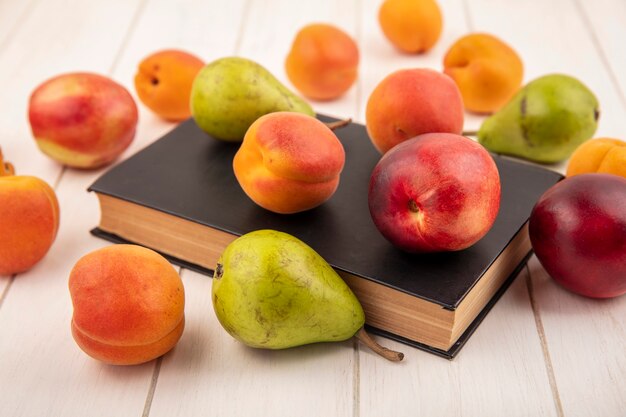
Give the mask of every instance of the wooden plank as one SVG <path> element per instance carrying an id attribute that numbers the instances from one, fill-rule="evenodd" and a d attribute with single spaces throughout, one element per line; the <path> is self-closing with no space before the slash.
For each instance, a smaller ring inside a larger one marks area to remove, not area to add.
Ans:
<path id="1" fill-rule="evenodd" d="M 610 74 L 610 78 L 622 101 L 623 106 L 626 106 L 626 56 L 623 52 L 623 41 L 626 37 L 626 2 L 619 0 L 597 0 L 593 2 L 574 0 L 583 21 L 588 31 L 605 67 Z M 612 135 L 626 141 L 626 127 L 614 132 L 606 131 L 606 135 Z M 605 107 L 606 111 L 615 111 Z"/>
<path id="2" fill-rule="evenodd" d="M 164 358 L 150 413 L 151 417 L 179 415 L 199 415 L 205 413 L 228 416 L 346 416 L 352 412 L 352 394 L 354 355 L 352 342 L 310 345 L 281 351 L 258 350 L 246 347 L 228 335 L 220 325 L 213 311 L 211 299 L 211 280 L 205 276 L 186 270 L 183 274 L 187 298 L 186 311 L 186 328 L 181 340 L 173 352 Z"/>
<path id="3" fill-rule="evenodd" d="M 593 6 L 584 2 L 559 0 L 549 2 L 535 1 L 501 3 L 484 0 L 469 0 L 470 13 L 477 28 L 502 35 L 516 47 L 526 63 L 528 80 L 546 73 L 561 72 L 575 76 L 589 86 L 598 97 L 602 112 L 597 136 L 613 136 L 625 138 L 626 126 L 623 115 L 626 110 L 623 98 L 612 74 L 618 74 L 623 55 L 617 46 L 619 30 L 623 33 L 624 5 L 617 2 L 594 2 Z M 626 303 L 625 298 L 605 302 L 590 300 L 575 296 L 552 283 L 535 258 L 529 263 L 533 286 L 532 292 L 538 328 L 544 340 L 543 348 L 551 365 L 555 401 L 561 405 L 562 413 L 568 416 L 611 416 L 623 415 L 626 405 L 626 391 L 618 381 L 626 379 L 626 360 L 624 323 Z M 588 27 L 589 21 L 596 22 L 593 28 Z M 564 163 L 557 166 L 561 171 L 566 167 Z M 532 22 L 532 30 L 528 30 L 528 22 Z"/>
<path id="4" fill-rule="evenodd" d="M 385 415 L 392 409 L 394 416 L 475 415 L 494 416 L 498 415 L 517 416 L 558 416 L 552 397 L 539 339 L 535 326 L 526 286 L 527 272 L 524 270 L 486 318 L 460 353 L 452 362 L 399 344 L 380 339 L 389 347 L 405 352 L 405 362 L 397 365 L 387 363 L 361 348 L 360 363 L 360 417 Z"/>
<path id="5" fill-rule="evenodd" d="M 353 409 L 353 373 L 355 353 L 352 342 L 309 346 L 281 351 L 266 351 L 250 349 L 235 340 L 222 329 L 213 312 L 210 295 L 211 279 L 185 270 L 184 275 L 187 298 L 186 314 L 187 328 L 177 348 L 164 358 L 150 411 L 150 416 L 195 415 L 208 412 L 217 415 L 240 416 L 276 416 L 309 415 L 342 416 L 349 415 Z M 239 39 L 221 39 L 223 45 L 230 45 L 231 50 L 221 51 L 223 56 L 235 54 L 258 61 L 288 86 L 283 64 L 293 37 L 299 27 L 311 21 L 329 21 L 337 23 L 350 33 L 354 33 L 354 22 L 350 25 L 353 3 L 325 2 L 260 1 L 243 4 L 248 10 L 239 14 L 244 17 Z M 316 110 L 342 115 L 353 115 L 356 108 L 354 89 L 343 98 L 333 103 L 313 103 Z M 230 23 L 230 34 L 238 26 Z"/>
<path id="6" fill-rule="evenodd" d="M 81 255 L 106 244 L 88 235 L 88 231 L 97 221 L 98 211 L 95 197 L 87 194 L 84 189 L 100 172 L 70 171 L 57 188 L 61 211 L 61 225 L 56 241 L 48 255 L 32 270 L 16 278 L 4 300 L 0 312 L 0 387 L 0 400 L 4 414 L 18 416 L 67 415 L 138 415 L 142 413 L 153 373 L 154 363 L 133 367 L 115 367 L 104 365 L 86 356 L 75 344 L 70 334 L 71 306 L 66 282 L 71 268 Z M 5 101 L 13 104 L 0 114 L 3 141 L 8 138 L 8 149 L 17 151 L 11 156 L 19 171 L 34 173 L 53 183 L 61 168 L 40 154 L 29 136 L 27 124 L 23 116 L 31 89 L 42 80 L 63 71 L 88 70 L 105 74 L 109 72 L 139 9 L 140 1 L 116 1 L 93 3 L 66 1 L 42 1 L 15 35 L 10 45 L 1 52 L 2 61 L 13 64 L 0 66 L 0 75 Z"/>
<path id="7" fill-rule="evenodd" d="M 569 292 L 555 283 L 541 266 L 537 258 L 533 257 L 529 263 L 532 278 L 533 292 L 537 313 L 540 318 L 540 325 L 543 330 L 555 377 L 559 398 L 565 415 L 570 417 L 611 416 L 622 416 L 626 407 L 626 387 L 620 381 L 626 380 L 626 297 L 604 300 L 588 299 Z"/>
<path id="8" fill-rule="evenodd" d="M 12 40 L 13 35 L 17 32 L 20 25 L 28 19 L 38 0 L 30 0 L 17 2 L 9 0 L 0 1 L 0 51 Z"/>
<path id="9" fill-rule="evenodd" d="M 383 415 L 407 416 L 458 415 L 535 415 L 550 416 L 557 415 L 551 392 L 539 338 L 536 329 L 523 272 L 482 323 L 457 358 L 451 362 L 400 344 L 380 340 L 392 348 L 402 350 L 406 355 L 404 364 L 388 364 L 361 348 L 360 362 L 359 415 L 363 417 Z M 446 21 L 442 37 L 433 49 L 425 55 L 406 55 L 395 50 L 382 35 L 375 16 L 379 2 L 371 1 L 364 5 L 362 17 L 365 76 L 362 80 L 363 100 L 360 107 L 363 111 L 369 93 L 383 77 L 394 70 L 405 67 L 427 67 L 441 70 L 444 54 L 453 42 L 469 30 L 462 0 L 439 1 Z M 466 128 L 478 127 L 483 118 L 466 113 Z"/>

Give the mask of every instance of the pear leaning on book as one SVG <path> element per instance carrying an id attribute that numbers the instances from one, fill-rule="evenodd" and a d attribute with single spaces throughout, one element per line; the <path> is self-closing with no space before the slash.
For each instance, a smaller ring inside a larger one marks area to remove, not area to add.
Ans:
<path id="1" fill-rule="evenodd" d="M 273 349 L 280 349 L 320 342 L 343 341 L 354 336 L 387 359 L 397 361 L 403 359 L 403 354 L 391 351 L 376 344 L 363 329 L 365 319 L 363 310 L 358 300 L 347 285 L 324 259 L 305 243 L 288 234 L 272 230 L 260 230 L 243 235 L 228 245 L 219 260 L 213 277 L 212 292 L 213 307 L 220 323 L 232 336 L 251 347 Z"/>

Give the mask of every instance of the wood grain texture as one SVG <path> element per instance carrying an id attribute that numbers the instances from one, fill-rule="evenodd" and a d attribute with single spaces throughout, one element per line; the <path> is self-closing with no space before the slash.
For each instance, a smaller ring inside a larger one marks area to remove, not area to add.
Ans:
<path id="1" fill-rule="evenodd" d="M 533 297 L 543 330 L 554 373 L 554 377 L 565 416 L 571 417 L 606 416 L 622 416 L 626 407 L 626 388 L 623 383 L 626 378 L 626 297 L 607 300 L 597 300 L 585 298 L 569 292 L 555 283 L 541 266 L 537 258 L 533 257 L 529 263 L 529 268 L 532 278 Z"/>
<path id="2" fill-rule="evenodd" d="M 360 416 L 467 416 L 557 416 L 542 355 L 540 343 L 536 330 L 526 288 L 526 273 L 524 270 L 479 327 L 468 343 L 453 361 L 448 361 L 420 351 L 409 349 L 402 345 L 380 340 L 391 348 L 405 352 L 404 363 L 392 366 L 362 349 L 360 357 Z"/>
<path id="3" fill-rule="evenodd" d="M 440 0 L 445 19 L 443 36 L 431 52 L 418 56 L 401 54 L 383 36 L 376 19 L 380 0 L 331 1 L 243 0 L 222 3 L 215 0 L 120 0 L 98 1 L 58 0 L 0 1 L 0 145 L 19 173 L 37 175 L 56 186 L 61 208 L 61 229 L 49 254 L 34 269 L 14 279 L 0 278 L 0 415 L 15 416 L 183 416 L 192 415 L 257 416 L 475 416 L 622 416 L 626 407 L 626 321 L 626 297 L 606 301 L 588 300 L 564 291 L 548 277 L 535 258 L 498 303 L 453 362 L 378 337 L 380 342 L 407 354 L 404 363 L 391 364 L 350 342 L 314 345 L 283 351 L 262 351 L 247 348 L 230 337 L 217 322 L 210 300 L 211 281 L 205 276 L 182 270 L 187 298 L 187 328 L 176 348 L 160 360 L 133 367 L 113 367 L 100 364 L 80 351 L 70 336 L 71 303 L 67 286 L 68 273 L 81 255 L 108 244 L 86 233 L 99 222 L 98 198 L 84 191 L 101 172 L 64 170 L 37 150 L 25 118 L 29 93 L 44 79 L 65 71 L 92 71 L 111 76 L 134 93 L 133 78 L 138 62 L 150 53 L 163 48 L 183 48 L 208 61 L 235 53 L 258 61 L 290 88 L 283 62 L 297 30 L 309 22 L 333 22 L 357 39 L 362 56 L 358 83 L 337 101 L 312 103 L 316 111 L 364 122 L 366 100 L 377 83 L 391 71 L 412 66 L 441 69 L 443 56 L 453 41 L 471 30 L 492 32 L 509 43 L 521 54 L 526 66 L 525 82 L 552 71 L 576 75 L 597 94 L 603 109 L 598 134 L 626 138 L 624 89 L 626 85 L 626 61 L 622 46 L 626 33 L 626 7 L 622 0 L 556 0 L 550 1 Z M 132 155 L 175 126 L 157 118 L 139 102 L 140 118 L 136 139 L 121 158 Z M 477 129 L 484 118 L 466 113 L 466 129 Z M 550 167 L 562 171 L 565 163 Z"/>
<path id="4" fill-rule="evenodd" d="M 527 71 L 526 79 L 530 80 L 544 73 L 557 72 L 573 75 L 585 83 L 598 97 L 602 112 L 596 136 L 624 137 L 626 133 L 626 121 L 623 116 L 626 110 L 621 92 L 612 75 L 622 62 L 624 56 L 616 50 L 616 31 L 624 20 L 624 6 L 620 1 L 592 3 L 562 0 L 548 2 L 532 1 L 507 3 L 484 0 L 467 0 L 470 14 L 477 28 L 498 34 L 514 45 L 524 59 Z M 625 318 L 626 298 L 600 302 L 575 296 L 554 284 L 534 257 L 529 264 L 538 326 L 544 340 L 544 348 L 551 365 L 555 384 L 553 391 L 565 416 L 622 416 L 626 407 L 626 391 L 621 383 L 615 383 L 626 379 L 626 347 Z M 539 30 L 527 31 L 530 20 Z M 566 162 L 553 167 L 563 172 Z M 600 21 L 599 10 L 604 10 L 605 16 Z M 597 23 L 592 27 L 588 26 L 590 21 Z M 482 12 L 489 7 L 489 13 Z"/>
<path id="5" fill-rule="evenodd" d="M 164 358 L 151 409 L 151 416 L 175 416 L 200 415 L 208 412 L 212 415 L 235 416 L 340 416 L 350 415 L 352 409 L 352 375 L 354 351 L 351 342 L 312 345 L 280 351 L 273 351 L 248 348 L 228 335 L 220 325 L 213 311 L 211 299 L 211 280 L 204 276 L 185 269 L 183 276 L 187 297 L 186 312 L 187 328 L 176 349 Z"/>
<path id="6" fill-rule="evenodd" d="M 153 363 L 134 367 L 110 367 L 93 360 L 80 351 L 72 339 L 70 331 L 71 309 L 67 280 L 71 268 L 78 258 L 89 251 L 106 245 L 86 233 L 98 218 L 97 202 L 84 191 L 100 172 L 68 172 L 57 190 L 62 221 L 56 240 L 47 256 L 30 271 L 17 277 L 5 297 L 0 310 L 0 401 L 3 415 L 19 416 L 100 415 L 141 415 L 152 375 Z M 24 117 L 29 93 L 38 83 L 51 76 L 64 71 L 87 70 L 106 74 L 111 68 L 139 5 L 140 1 L 116 1 L 87 4 L 81 1 L 46 1 L 38 4 L 14 36 L 9 46 L 1 52 L 2 61 L 13 64 L 0 66 L 0 80 L 8 104 L 0 114 L 3 146 L 16 165 L 18 172 L 36 174 L 53 184 L 61 171 L 60 167 L 39 153 L 32 140 Z"/>
<path id="7" fill-rule="evenodd" d="M 585 25 L 592 38 L 593 42 L 601 57 L 602 62 L 609 73 L 612 81 L 622 100 L 622 104 L 626 107 L 626 56 L 623 52 L 623 40 L 626 36 L 626 2 L 619 0 L 597 0 L 592 2 L 577 0 L 572 0 L 578 10 Z M 613 134 L 622 139 L 626 140 L 626 132 L 624 128 L 617 132 L 606 132 L 607 135 Z"/>

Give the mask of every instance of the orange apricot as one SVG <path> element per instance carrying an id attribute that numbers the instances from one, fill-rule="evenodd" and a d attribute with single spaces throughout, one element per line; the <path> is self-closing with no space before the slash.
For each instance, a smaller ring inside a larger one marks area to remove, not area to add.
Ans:
<path id="1" fill-rule="evenodd" d="M 474 33 L 461 38 L 452 45 L 444 57 L 444 72 L 456 82 L 463 98 L 465 109 L 480 113 L 491 113 L 498 110 L 507 103 L 520 88 L 523 80 L 523 63 L 517 53 L 508 45 L 499 39 L 491 35 L 483 33 Z"/>
<path id="2" fill-rule="evenodd" d="M 111 364 L 126 365 L 143 363 L 163 355 L 175 346 L 182 334 L 184 327 L 184 288 L 179 275 L 167 260 L 152 250 L 137 245 L 113 245 L 92 252 L 82 257 L 75 265 L 71 272 L 68 284 L 74 310 L 71 324 L 72 334 L 76 342 L 83 351 L 95 359 Z"/>
<path id="3" fill-rule="evenodd" d="M 55 240 L 59 225 L 59 205 L 54 191 L 47 183 L 37 177 L 20 175 L 14 175 L 13 165 L 3 162 L 0 150 L 0 232 L 0 275 L 10 275 L 26 271 L 31 268 L 43 258 Z"/>
<path id="4" fill-rule="evenodd" d="M 233 167 L 235 175 L 244 192 L 258 205 L 273 212 L 284 214 L 300 212 L 311 209 L 323 203 L 333 195 L 339 183 L 339 177 L 345 163 L 345 154 L 343 146 L 336 136 L 325 124 L 310 116 L 291 112 L 278 112 L 265 115 L 256 120 L 249 128 L 240 147 L 233 160 Z"/>
<path id="5" fill-rule="evenodd" d="M 380 26 L 384 34 L 391 43 L 404 52 L 413 53 L 424 53 L 433 47 L 441 35 L 443 22 L 441 11 L 435 0 L 385 0 L 379 10 L 378 18 Z"/>
<path id="6" fill-rule="evenodd" d="M 568 164 L 566 175 L 568 177 L 580 174 L 589 173 L 604 173 L 618 175 L 626 178 L 626 142 L 617 139 L 609 138 L 598 138 L 583 143 L 573 153 Z"/>
<path id="7" fill-rule="evenodd" d="M 178 50 L 161 50 L 150 55 L 141 61 L 134 79 L 135 88 L 141 102 L 163 119 L 174 121 L 179 121 L 191 117 L 190 106 L 190 99 L 192 84 L 197 74 L 204 67 L 204 62 L 192 54 Z"/>
<path id="8" fill-rule="evenodd" d="M 328 100 L 336 98 L 344 94 L 354 83 L 357 77 L 359 58 L 359 52 L 356 42 L 347 34 L 337 27 L 327 24 L 312 24 L 304 27 L 297 33 L 285 62 L 286 73 L 292 84 L 306 97 L 317 100 Z"/>

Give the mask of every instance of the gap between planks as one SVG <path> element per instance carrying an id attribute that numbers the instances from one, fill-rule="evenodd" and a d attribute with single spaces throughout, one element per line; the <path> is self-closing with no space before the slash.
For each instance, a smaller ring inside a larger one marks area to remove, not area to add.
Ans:
<path id="1" fill-rule="evenodd" d="M 603 48 L 596 33 L 596 31 L 591 20 L 585 12 L 580 3 L 580 0 L 572 0 L 575 8 L 581 19 L 584 23 L 591 40 L 600 57 L 600 59 L 608 74 L 612 84 L 617 92 L 624 109 L 626 110 L 626 96 L 622 89 L 615 72 L 609 61 L 608 57 Z"/>
<path id="2" fill-rule="evenodd" d="M 152 403 L 153 401 L 160 373 L 163 357 L 164 356 L 159 356 L 156 360 L 150 384 L 144 405 L 144 409 L 141 417 L 149 417 Z M 177 271 L 182 280 L 182 278 L 185 269 L 181 267 L 176 267 Z"/>
<path id="3" fill-rule="evenodd" d="M 39 2 L 39 0 L 31 0 L 29 3 L 15 20 L 14 23 L 9 30 L 4 38 L 5 39 L 0 39 L 0 51 L 4 51 L 8 45 L 11 39 L 13 34 L 17 31 L 18 27 L 22 25 L 24 21 L 31 13 L 35 9 L 35 4 Z"/>
<path id="4" fill-rule="evenodd" d="M 470 8 L 467 2 L 469 0 L 462 0 L 463 13 L 465 18 L 468 30 L 468 33 L 474 32 L 474 25 L 472 17 L 471 18 Z"/>
<path id="5" fill-rule="evenodd" d="M 353 417 L 360 417 L 360 350 L 359 346 L 360 342 L 356 337 L 353 337 L 353 362 L 354 360 L 353 369 Z"/>
<path id="6" fill-rule="evenodd" d="M 534 297 L 534 290 L 530 270 L 527 263 L 524 268 L 526 277 L 527 288 L 530 302 L 540 342 L 547 374 L 556 410 L 558 417 L 564 417 L 563 409 L 554 372 L 543 325 L 539 309 Z"/>

